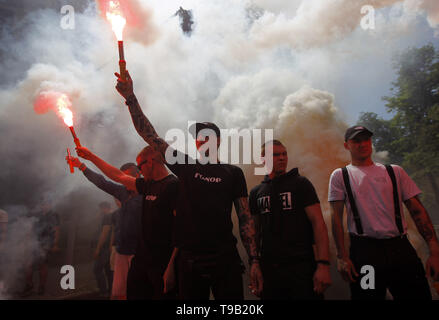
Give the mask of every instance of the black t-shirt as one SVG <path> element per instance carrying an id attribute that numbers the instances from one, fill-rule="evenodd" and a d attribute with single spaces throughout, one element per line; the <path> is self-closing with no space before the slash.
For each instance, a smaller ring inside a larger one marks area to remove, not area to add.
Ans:
<path id="1" fill-rule="evenodd" d="M 168 263 L 173 250 L 172 241 L 174 218 L 173 212 L 175 208 L 178 195 L 178 180 L 174 175 L 170 175 L 158 181 L 146 181 L 142 178 L 136 179 L 136 187 L 139 193 L 143 195 L 142 233 L 142 237 L 143 241 L 139 241 L 139 246 L 136 252 L 136 260 L 140 261 L 149 266 L 165 267 Z"/>
<path id="2" fill-rule="evenodd" d="M 314 204 L 319 203 L 319 199 L 311 182 L 306 178 L 299 175 L 297 167 L 287 173 L 272 180 L 267 176 L 263 182 L 251 190 L 249 201 L 251 213 L 254 215 L 259 215 L 260 222 L 262 259 L 266 260 L 275 261 L 289 261 L 293 259 L 313 258 L 313 249 L 314 237 L 311 223 L 306 215 L 305 208 Z"/>
<path id="3" fill-rule="evenodd" d="M 232 205 L 234 200 L 241 197 L 247 197 L 247 187 L 243 172 L 239 167 L 228 164 L 190 164 L 188 155 L 184 155 L 186 164 L 167 164 L 171 171 L 178 176 L 180 183 L 180 192 L 177 207 L 176 225 L 174 241 L 175 246 L 186 250 L 202 252 L 223 251 L 236 251 L 236 240 L 232 232 L 233 226 L 231 218 Z"/>

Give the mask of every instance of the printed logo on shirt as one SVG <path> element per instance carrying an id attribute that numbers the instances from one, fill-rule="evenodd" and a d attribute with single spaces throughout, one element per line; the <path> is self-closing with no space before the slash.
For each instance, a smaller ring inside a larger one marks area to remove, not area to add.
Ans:
<path id="1" fill-rule="evenodd" d="M 284 210 L 290 210 L 292 209 L 291 192 L 283 192 L 285 193 L 280 193 L 280 198 L 283 211 Z"/>
<path id="2" fill-rule="evenodd" d="M 271 211 L 270 196 L 265 196 L 257 198 L 257 202 L 258 208 L 260 209 L 260 213 L 271 213 Z M 291 192 L 285 192 L 279 194 L 281 204 L 282 208 L 283 211 L 290 210 L 292 210 L 292 201 Z"/>
<path id="3" fill-rule="evenodd" d="M 270 196 L 265 196 L 257 199 L 257 203 L 260 210 L 260 213 L 269 213 L 270 211 Z"/>
<path id="4" fill-rule="evenodd" d="M 204 181 L 212 183 L 219 183 L 223 180 L 219 177 L 206 177 L 201 174 L 197 172 L 194 177 L 194 178 L 203 180 Z"/>
<path id="5" fill-rule="evenodd" d="M 157 196 L 153 195 L 146 195 L 145 198 L 145 200 L 150 201 L 155 201 L 157 198 Z"/>

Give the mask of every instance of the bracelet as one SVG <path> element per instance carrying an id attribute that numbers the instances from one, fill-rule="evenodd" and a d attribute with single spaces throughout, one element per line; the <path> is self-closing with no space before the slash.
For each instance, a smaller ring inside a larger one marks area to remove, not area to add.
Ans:
<path id="1" fill-rule="evenodd" d="M 79 169 L 79 170 L 83 171 L 87 168 L 85 164 L 83 163 L 78 167 Z"/>
<path id="2" fill-rule="evenodd" d="M 132 94 L 126 99 L 125 104 L 128 106 L 133 103 L 137 101 L 137 99 L 135 95 L 136 94 Z"/>
<path id="3" fill-rule="evenodd" d="M 327 260 L 316 260 L 316 262 L 315 260 L 316 264 L 321 264 L 325 265 L 330 266 L 330 262 Z"/>

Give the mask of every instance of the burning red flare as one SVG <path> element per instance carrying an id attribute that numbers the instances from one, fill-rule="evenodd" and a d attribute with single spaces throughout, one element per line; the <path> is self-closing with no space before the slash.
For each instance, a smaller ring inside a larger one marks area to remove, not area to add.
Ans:
<path id="1" fill-rule="evenodd" d="M 73 125 L 73 114 L 72 112 L 69 108 L 70 105 L 71 107 L 71 103 L 69 99 L 65 94 L 61 94 L 56 103 L 57 107 L 56 111 L 58 115 L 62 118 L 64 122 L 68 127 L 72 127 Z"/>
<path id="2" fill-rule="evenodd" d="M 43 114 L 47 112 L 51 109 L 55 111 L 58 116 L 63 119 L 64 123 L 68 126 L 74 139 L 76 146 L 80 147 L 81 145 L 79 140 L 77 137 L 73 127 L 73 114 L 70 108 L 71 108 L 72 104 L 69 98 L 66 94 L 53 91 L 42 91 L 36 99 L 34 105 L 34 109 L 37 114 Z"/>
<path id="3" fill-rule="evenodd" d="M 111 23 L 112 27 L 118 41 L 122 41 L 123 39 L 123 31 L 127 22 L 125 17 L 124 17 L 120 3 L 116 0 L 109 2 L 109 5 L 107 10 L 106 15 L 107 20 Z"/>

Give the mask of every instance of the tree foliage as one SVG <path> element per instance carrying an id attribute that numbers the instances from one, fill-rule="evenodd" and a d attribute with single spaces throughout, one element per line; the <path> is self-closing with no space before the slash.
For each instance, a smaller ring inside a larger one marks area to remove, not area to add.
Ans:
<path id="1" fill-rule="evenodd" d="M 393 114 L 393 118 L 389 120 L 381 119 L 377 114 L 368 112 L 361 114 L 358 122 L 374 132 L 374 144 L 377 151 L 388 151 L 390 162 L 402 165 L 416 181 L 421 181 L 427 190 L 425 199 L 431 204 L 435 203 L 439 209 L 439 191 L 437 187 L 437 179 L 439 172 L 439 52 L 432 44 L 419 48 L 410 48 L 394 58 L 394 65 L 397 75 L 397 79 L 392 85 L 392 95 L 383 98 L 386 103 L 387 111 Z"/>

